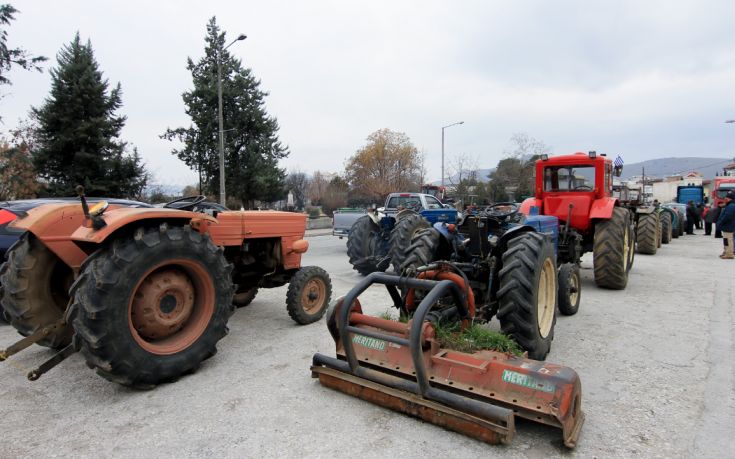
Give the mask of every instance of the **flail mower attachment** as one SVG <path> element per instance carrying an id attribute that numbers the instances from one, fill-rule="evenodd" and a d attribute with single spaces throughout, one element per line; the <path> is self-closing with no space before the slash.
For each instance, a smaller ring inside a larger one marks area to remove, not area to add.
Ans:
<path id="1" fill-rule="evenodd" d="M 328 327 L 336 343 L 336 358 L 317 353 L 313 356 L 312 377 L 318 378 L 323 385 L 492 444 L 510 443 L 515 433 L 515 416 L 562 429 L 564 444 L 571 449 L 575 446 L 584 420 L 584 414 L 581 409 L 581 386 L 578 374 L 570 368 L 492 351 L 481 351 L 470 354 L 441 348 L 435 337 L 435 330 L 426 317 L 438 300 L 451 294 L 463 322 L 470 318 L 464 289 L 452 280 L 437 281 L 374 273 L 368 276 L 343 297 L 335 301 L 328 314 Z M 395 305 L 400 308 L 403 301 L 398 289 L 413 289 L 427 292 L 411 319 L 405 323 L 364 315 L 357 297 L 374 283 L 385 285 Z"/>

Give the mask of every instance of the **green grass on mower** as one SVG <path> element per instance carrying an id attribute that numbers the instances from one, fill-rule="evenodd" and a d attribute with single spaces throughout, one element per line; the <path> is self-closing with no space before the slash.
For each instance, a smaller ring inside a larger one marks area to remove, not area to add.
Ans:
<path id="1" fill-rule="evenodd" d="M 462 352 L 471 353 L 482 350 L 488 350 L 511 354 L 517 356 L 521 356 L 523 352 L 517 343 L 511 338 L 498 332 L 489 330 L 479 324 L 473 324 L 463 331 L 460 331 L 460 323 L 433 323 L 436 333 L 436 337 L 441 347 Z M 387 320 L 396 320 L 391 310 L 389 309 L 379 316 Z M 411 318 L 401 314 L 397 320 L 405 324 Z"/>

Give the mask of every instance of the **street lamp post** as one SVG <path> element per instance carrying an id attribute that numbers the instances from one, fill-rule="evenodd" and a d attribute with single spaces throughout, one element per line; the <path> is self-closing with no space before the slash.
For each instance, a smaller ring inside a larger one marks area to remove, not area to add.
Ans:
<path id="1" fill-rule="evenodd" d="M 221 66 L 222 68 L 222 56 L 223 52 L 236 42 L 247 38 L 245 34 L 240 34 L 238 37 L 225 47 L 218 51 L 217 62 L 218 86 L 218 113 L 219 135 L 219 158 L 220 180 L 220 202 L 223 206 L 226 205 L 225 180 L 224 142 L 223 116 L 222 85 Z"/>
<path id="2" fill-rule="evenodd" d="M 444 164 L 445 164 L 444 157 L 445 159 L 444 150 L 444 142 L 445 136 L 444 131 L 445 129 L 453 126 L 458 125 L 464 124 L 464 121 L 459 121 L 461 122 L 456 122 L 452 124 L 445 126 L 442 127 L 442 154 L 441 177 L 441 184 L 442 188 L 444 185 L 445 173 Z"/>

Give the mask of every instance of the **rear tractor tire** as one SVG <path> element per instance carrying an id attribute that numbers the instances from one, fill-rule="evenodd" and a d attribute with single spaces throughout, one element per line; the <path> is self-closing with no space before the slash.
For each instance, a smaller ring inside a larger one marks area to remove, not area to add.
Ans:
<path id="1" fill-rule="evenodd" d="M 380 230 L 377 224 L 367 215 L 359 218 L 353 225 L 348 236 L 347 245 L 347 252 L 350 263 L 357 272 L 364 276 L 374 272 L 379 271 L 378 264 L 383 257 L 376 253 L 378 249 L 379 235 Z"/>
<path id="2" fill-rule="evenodd" d="M 330 277 L 326 271 L 319 267 L 313 266 L 303 267 L 292 277 L 289 285 L 287 295 L 287 309 L 290 317 L 299 324 L 304 325 L 319 321 L 326 311 L 331 300 L 332 288 Z"/>
<path id="3" fill-rule="evenodd" d="M 595 282 L 599 287 L 620 290 L 626 287 L 633 256 L 631 252 L 634 248 L 633 234 L 631 232 L 630 215 L 627 209 L 616 206 L 610 219 L 599 221 L 595 226 L 593 246 L 593 261 Z"/>
<path id="4" fill-rule="evenodd" d="M 641 214 L 638 220 L 637 231 L 637 251 L 642 254 L 655 255 L 657 251 L 660 239 L 658 215 L 654 213 L 649 214 Z"/>
<path id="5" fill-rule="evenodd" d="M 414 271 L 418 268 L 427 265 L 436 260 L 437 254 L 439 250 L 441 242 L 441 234 L 434 228 L 429 227 L 422 229 L 415 233 L 410 245 L 405 250 L 403 256 L 404 260 L 401 265 L 398 273 L 402 274 L 412 270 Z"/>
<path id="6" fill-rule="evenodd" d="M 498 316 L 503 333 L 513 338 L 528 354 L 531 359 L 544 360 L 549 352 L 554 335 L 554 326 L 556 322 L 556 316 L 558 289 L 554 249 L 550 240 L 541 234 L 530 232 L 519 235 L 510 241 L 502 257 L 503 267 L 499 272 L 500 286 L 497 294 L 499 303 Z"/>
<path id="7" fill-rule="evenodd" d="M 668 212 L 664 211 L 659 215 L 661 223 L 661 242 L 664 244 L 669 244 L 673 238 L 672 231 L 672 220 L 671 216 Z"/>
<path id="8" fill-rule="evenodd" d="M 0 284 L 2 284 L 2 305 L 4 309 L 4 317 L 22 336 L 28 336 L 40 329 L 54 324 L 62 319 L 69 302 L 68 290 L 73 282 L 73 271 L 32 234 L 25 232 L 7 252 L 6 261 L 0 269 Z M 55 349 L 63 348 L 72 341 L 72 329 L 68 326 L 54 331 L 40 340 L 37 344 Z"/>
<path id="9" fill-rule="evenodd" d="M 228 333 L 227 322 L 234 309 L 231 276 L 232 267 L 225 259 L 221 248 L 214 245 L 207 235 L 203 235 L 189 227 L 161 225 L 153 228 L 139 228 L 129 236 L 122 236 L 97 252 L 84 264 L 81 274 L 71 289 L 74 299 L 70 313 L 75 333 L 74 339 L 80 346 L 89 367 L 108 380 L 127 386 L 146 388 L 162 383 L 174 381 L 183 375 L 194 372 L 203 361 L 216 353 L 216 343 Z"/>
<path id="10" fill-rule="evenodd" d="M 399 217 L 390 235 L 390 251 L 391 263 L 396 273 L 400 273 L 402 265 L 406 258 L 407 252 L 407 248 L 411 245 L 414 238 L 420 231 L 430 228 L 432 226 L 421 215 L 412 211 L 406 211 L 405 215 Z"/>
<path id="11" fill-rule="evenodd" d="M 559 289 L 558 306 L 561 313 L 568 316 L 576 314 L 579 308 L 581 296 L 581 286 L 579 265 L 575 263 L 565 263 L 559 268 L 558 277 Z"/>
<path id="12" fill-rule="evenodd" d="M 236 292 L 233 297 L 233 304 L 238 308 L 242 308 L 250 305 L 255 298 L 258 292 L 258 287 L 251 287 L 251 288 Z"/>

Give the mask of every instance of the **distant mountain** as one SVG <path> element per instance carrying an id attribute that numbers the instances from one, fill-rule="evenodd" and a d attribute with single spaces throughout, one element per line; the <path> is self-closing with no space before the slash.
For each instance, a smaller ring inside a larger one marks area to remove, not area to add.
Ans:
<path id="1" fill-rule="evenodd" d="M 641 176 L 645 167 L 645 176 L 661 178 L 668 176 L 684 174 L 695 171 L 701 173 L 705 179 L 711 179 L 718 173 L 722 173 L 723 167 L 734 161 L 733 158 L 714 158 L 692 157 L 671 157 L 667 158 L 654 159 L 636 163 L 625 164 L 623 169 L 622 178 L 624 180 L 634 176 Z"/>

